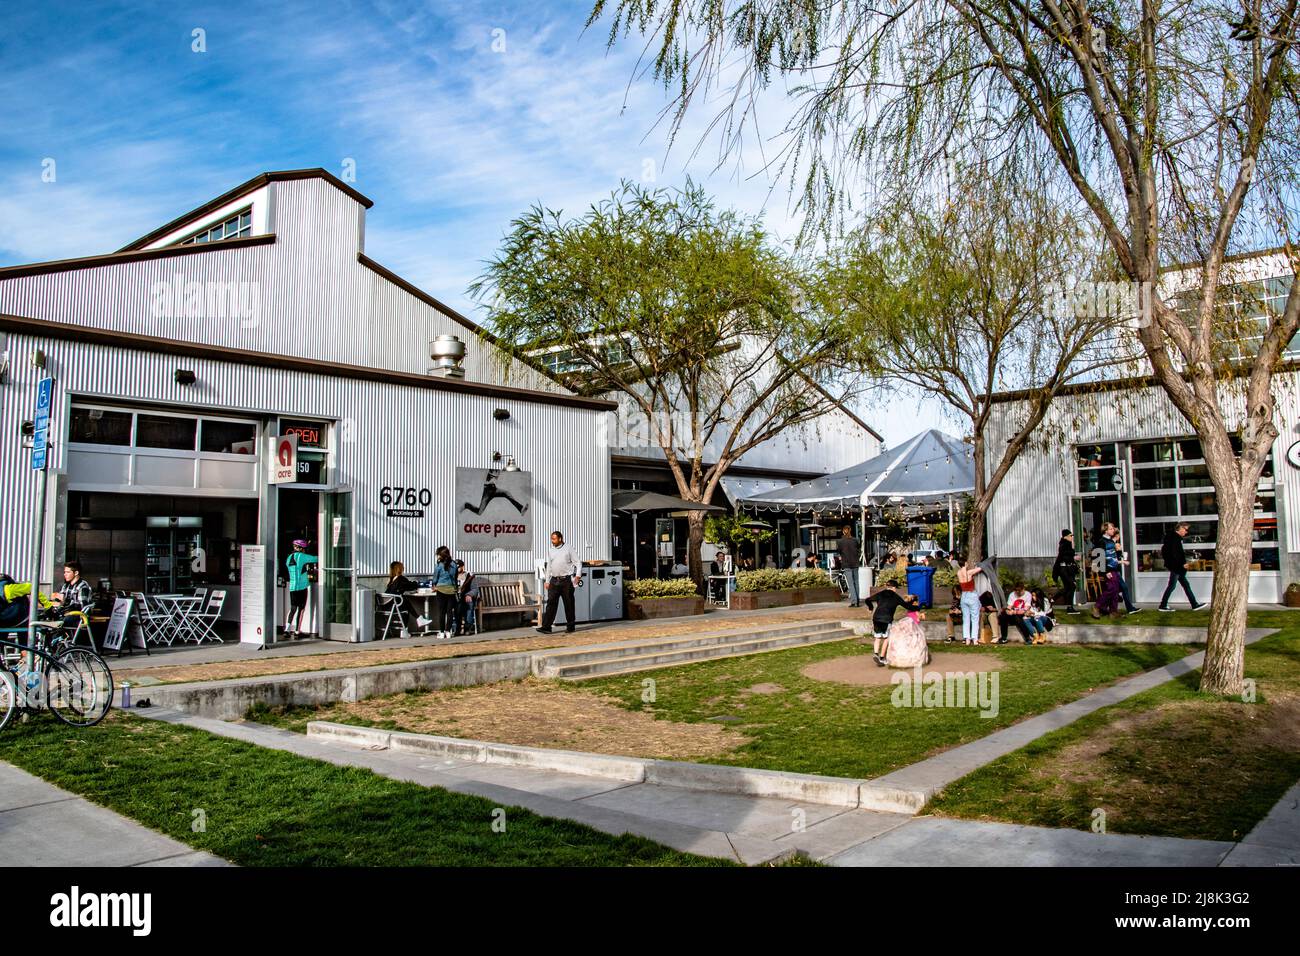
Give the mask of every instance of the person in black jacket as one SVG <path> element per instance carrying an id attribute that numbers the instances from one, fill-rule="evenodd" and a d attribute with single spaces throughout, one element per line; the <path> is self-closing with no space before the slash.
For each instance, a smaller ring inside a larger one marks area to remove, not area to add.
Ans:
<path id="1" fill-rule="evenodd" d="M 1063 529 L 1058 546 L 1058 553 L 1052 570 L 1053 576 L 1060 588 L 1056 598 L 1056 604 L 1066 604 L 1065 611 L 1072 614 L 1077 612 L 1074 603 L 1077 584 L 1077 555 L 1075 549 L 1073 533 L 1070 529 Z"/>
<path id="2" fill-rule="evenodd" d="M 901 596 L 896 587 L 886 587 L 868 597 L 863 602 L 867 607 L 873 609 L 873 660 L 881 667 L 887 666 L 881 655 L 881 649 L 898 608 L 902 608 L 906 611 L 920 611 L 919 603 L 913 595 Z"/>
<path id="3" fill-rule="evenodd" d="M 1180 582 L 1193 611 L 1205 606 L 1196 599 L 1186 576 L 1186 559 L 1182 539 L 1187 534 L 1189 526 L 1186 522 L 1179 522 L 1173 529 L 1167 533 L 1161 550 L 1162 557 L 1169 572 L 1169 579 L 1158 608 L 1161 611 L 1171 611 L 1168 602 L 1176 586 Z"/>

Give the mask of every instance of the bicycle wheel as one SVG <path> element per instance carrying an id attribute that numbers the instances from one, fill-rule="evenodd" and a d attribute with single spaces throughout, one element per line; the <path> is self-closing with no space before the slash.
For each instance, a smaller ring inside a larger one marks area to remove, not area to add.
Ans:
<path id="1" fill-rule="evenodd" d="M 47 707 L 61 720 L 73 726 L 84 727 L 92 726 L 102 720 L 111 707 L 113 688 L 112 672 L 100 656 L 85 648 L 71 647 L 63 650 L 58 657 L 47 662 L 46 673 Z"/>
<path id="2" fill-rule="evenodd" d="M 15 679 L 9 671 L 0 668 L 0 731 L 6 726 L 12 715 L 17 705 L 17 688 Z"/>

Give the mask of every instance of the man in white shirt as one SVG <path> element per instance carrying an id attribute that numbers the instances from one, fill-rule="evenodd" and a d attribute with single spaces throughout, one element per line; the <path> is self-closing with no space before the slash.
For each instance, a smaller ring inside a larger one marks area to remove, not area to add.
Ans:
<path id="1" fill-rule="evenodd" d="M 581 580 L 581 564 L 571 548 L 565 544 L 561 532 L 553 531 L 550 538 L 552 546 L 548 554 L 545 575 L 546 604 L 541 627 L 536 629 L 541 633 L 550 634 L 560 603 L 563 599 L 566 616 L 566 633 L 575 632 L 575 604 L 574 589 Z"/>

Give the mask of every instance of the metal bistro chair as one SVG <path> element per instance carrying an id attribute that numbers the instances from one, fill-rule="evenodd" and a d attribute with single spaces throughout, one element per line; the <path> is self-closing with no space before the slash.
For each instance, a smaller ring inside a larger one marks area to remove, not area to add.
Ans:
<path id="1" fill-rule="evenodd" d="M 175 627 L 171 616 L 157 609 L 142 592 L 133 592 L 136 617 L 146 643 L 170 646 L 176 638 Z"/>
<path id="2" fill-rule="evenodd" d="M 378 593 L 377 598 L 376 613 L 384 618 L 384 623 L 379 640 L 386 640 L 394 630 L 400 639 L 402 632 L 407 629 L 403 614 L 405 603 L 404 596 L 396 594 Z"/>
<path id="3" fill-rule="evenodd" d="M 197 588 L 194 590 L 193 597 L 198 598 L 200 603 L 200 607 L 202 607 L 207 598 L 209 589 L 205 587 L 201 588 Z"/>
<path id="4" fill-rule="evenodd" d="M 223 590 L 213 590 L 207 597 L 206 606 L 199 613 L 189 616 L 189 622 L 197 644 L 206 641 L 221 642 L 220 636 L 216 633 L 215 626 L 222 612 L 227 592 Z"/>

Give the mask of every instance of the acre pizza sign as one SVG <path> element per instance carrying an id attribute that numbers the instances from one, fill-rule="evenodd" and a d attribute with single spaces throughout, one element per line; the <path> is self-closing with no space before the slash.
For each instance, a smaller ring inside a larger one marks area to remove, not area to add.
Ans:
<path id="1" fill-rule="evenodd" d="M 455 472 L 456 512 L 457 527 L 456 548 L 461 551 L 490 551 L 496 549 L 528 551 L 532 549 L 532 480 L 530 472 L 457 467 Z"/>

